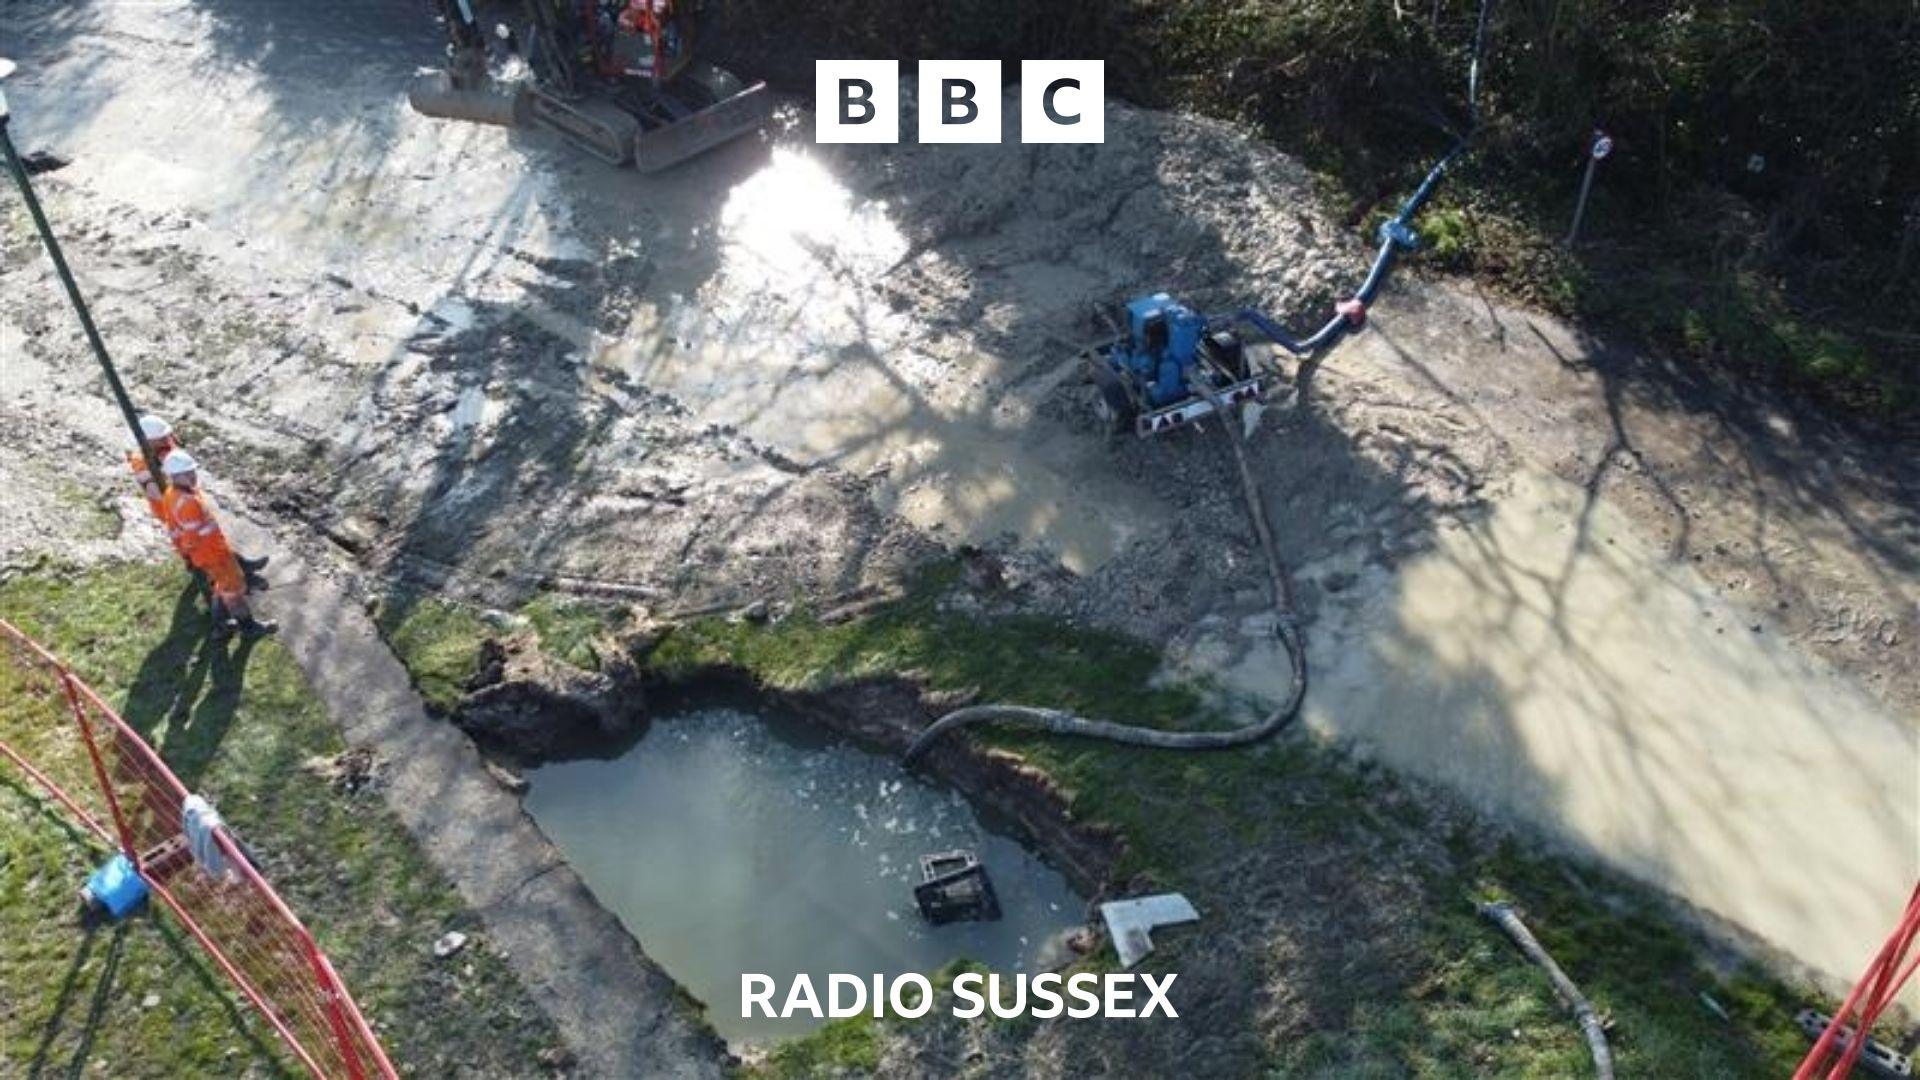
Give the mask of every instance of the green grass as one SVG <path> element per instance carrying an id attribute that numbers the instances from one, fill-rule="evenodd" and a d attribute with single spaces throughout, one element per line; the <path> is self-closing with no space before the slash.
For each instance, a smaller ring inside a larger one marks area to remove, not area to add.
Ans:
<path id="1" fill-rule="evenodd" d="M 261 859 L 275 885 L 326 949 L 404 1072 L 441 1076 L 460 1065 L 522 1076 L 541 1071 L 537 1057 L 556 1037 L 446 881 L 430 866 L 375 794 L 338 795 L 308 766 L 345 748 L 286 649 L 269 640 L 246 653 L 208 648 L 205 619 L 182 573 L 170 566 L 123 565 L 85 571 L 44 570 L 0 583 L 0 614 L 52 649 L 146 735 L 190 787 L 208 793 Z M 80 1066 L 136 1075 L 228 1075 L 285 1069 L 261 1023 L 242 1011 L 195 944 L 163 917 L 143 916 L 89 937 L 73 921 L 75 889 L 104 853 L 35 795 L 10 766 L 0 766 L 0 987 L 0 1061 L 64 1072 Z M 15 693 L 0 703 L 0 737 L 71 775 L 72 740 L 58 714 L 35 707 L 36 697 Z M 452 927 L 476 937 L 452 962 L 432 959 L 430 942 Z"/>
<path id="2" fill-rule="evenodd" d="M 750 1070 L 753 1076 L 787 1080 L 828 1076 L 859 1076 L 869 1074 L 878 1066 L 881 1052 L 880 1022 L 869 1014 L 829 1022 L 803 1038 L 785 1041 L 772 1050 L 765 1061 Z"/>
<path id="3" fill-rule="evenodd" d="M 63 817 L 46 809 L 9 766 L 0 776 L 0 977 L 8 992 L 0 1012 L 0 1063 L 27 1073 L 74 1073 L 103 1060 L 135 1075 L 210 1075 L 256 1067 L 271 1075 L 289 1075 L 262 1025 L 244 1016 L 194 942 L 168 922 L 144 919 L 89 934 L 79 933 L 73 918 L 76 891 L 103 851 Z M 157 1005 L 144 1007 L 150 993 L 159 997 Z"/>
<path id="4" fill-rule="evenodd" d="M 404 660 L 417 690 L 429 708 L 443 714 L 451 711 L 463 696 L 477 668 L 479 641 L 495 633 L 486 620 L 472 607 L 432 597 L 410 595 L 383 603 L 374 617 L 381 634 Z"/>
<path id="5" fill-rule="evenodd" d="M 1075 817 L 1118 825 L 1130 843 L 1117 877 L 1141 876 L 1193 894 L 1204 907 L 1230 910 L 1237 898 L 1214 874 L 1213 853 L 1268 848 L 1348 858 L 1396 871 L 1405 851 L 1447 828 L 1445 865 L 1420 868 L 1379 952 L 1417 957 L 1406 970 L 1309 993 L 1356 997 L 1343 1025 L 1273 1048 L 1272 1071 L 1281 1076 L 1559 1077 L 1587 1072 L 1585 1045 L 1544 979 L 1472 905 L 1477 898 L 1510 898 L 1561 964 L 1616 1023 L 1615 1050 L 1622 1076 L 1759 1077 L 1787 1074 L 1805 1044 L 1788 1019 L 1798 1000 L 1786 987 L 1753 970 L 1725 977 L 1705 967 L 1696 945 L 1667 920 L 1652 894 L 1603 872 L 1433 820 L 1427 806 L 1379 770 L 1354 768 L 1303 742 L 1283 742 L 1252 752 L 1201 755 L 1139 750 L 992 730 L 975 735 L 1046 771 L 1068 794 Z M 972 618 L 942 608 L 957 572 L 939 565 L 901 599 L 857 621 L 825 626 L 804 609 L 774 624 L 707 618 L 675 628 L 647 659 L 656 674 L 681 677 L 717 664 L 742 668 L 770 687 L 818 689 L 861 677 L 905 674 L 943 691 L 978 690 L 984 698 L 1069 708 L 1085 714 L 1165 728 L 1228 722 L 1209 688 L 1157 680 L 1158 655 L 1144 643 L 1043 618 Z M 758 1069 L 771 1077 L 860 1072 L 875 1059 L 893 1021 L 835 1023 L 779 1047 Z M 476 648 L 485 628 L 422 603 L 394 638 L 406 662 L 411 642 L 435 669 Z M 1729 1009 L 1734 1021 L 1722 1022 L 1701 1003 L 1704 992 Z"/>
<path id="6" fill-rule="evenodd" d="M 404 660 L 415 686 L 430 709 L 444 715 L 454 711 L 476 671 L 479 643 L 486 638 L 499 636 L 505 631 L 475 607 L 433 595 L 407 591 L 387 596 L 375 614 L 376 625 L 385 640 Z M 604 605 L 543 593 L 524 604 L 514 616 L 531 628 L 542 651 L 586 670 L 597 670 L 602 660 L 598 653 L 602 636 L 613 626 L 612 609 Z"/>
<path id="7" fill-rule="evenodd" d="M 521 608 L 519 614 L 531 623 L 542 651 L 577 667 L 597 671 L 602 660 L 598 653 L 598 641 L 612 626 L 608 609 L 602 605 L 569 599 L 552 593 L 542 593 Z"/>
<path id="8" fill-rule="evenodd" d="M 1797 999 L 1783 986 L 1753 971 L 1726 981 L 1705 967 L 1694 944 L 1661 915 L 1658 901 L 1632 884 L 1508 842 L 1487 844 L 1462 835 L 1452 845 L 1447 867 L 1422 870 L 1395 931 L 1422 958 L 1398 982 L 1362 995 L 1346 1026 L 1273 1050 L 1276 1074 L 1305 1076 L 1568 1076 L 1587 1072 L 1584 1044 L 1545 980 L 1472 905 L 1477 898 L 1509 897 L 1572 976 L 1618 1023 L 1615 1050 L 1622 1076 L 1756 1077 L 1785 1075 L 1806 1046 L 1788 1020 Z M 743 667 L 771 686 L 812 689 L 857 677 L 907 672 L 940 690 L 980 689 L 988 699 L 1064 707 L 1086 714 L 1162 727 L 1222 722 L 1203 688 L 1155 681 L 1156 654 L 1143 643 L 1034 618 L 979 620 L 942 611 L 939 601 L 953 575 L 943 568 L 898 602 L 856 623 L 822 626 L 803 612 L 773 625 L 708 619 L 678 629 L 661 643 L 649 663 L 668 675 L 718 663 Z M 1203 755 L 1148 751 L 996 731 L 979 736 L 1045 770 L 1069 792 L 1075 817 L 1117 824 L 1131 844 L 1119 877 L 1145 873 L 1160 882 L 1205 896 L 1213 852 L 1304 845 L 1376 859 L 1434 828 L 1420 799 L 1401 798 L 1395 781 L 1377 770 L 1357 770 L 1304 743 L 1281 743 L 1256 752 Z M 834 1028 L 783 1049 L 803 1062 L 865 1044 L 866 1035 Z M 1698 999 L 1704 991 L 1734 1012 L 1733 1024 L 1721 1022 Z M 1208 897 L 1214 908 L 1232 908 L 1233 896 Z"/>
<path id="9" fill-rule="evenodd" d="M 1412 1001 L 1384 1003 L 1363 1043 L 1430 1076 L 1569 1076 L 1590 1072 L 1589 1057 L 1571 1019 L 1547 987 L 1546 979 L 1469 901 L 1481 899 L 1510 899 L 1547 950 L 1615 1025 L 1610 1039 L 1620 1076 L 1769 1077 L 1788 1075 L 1808 1045 L 1788 1020 L 1797 999 L 1758 971 L 1746 970 L 1724 980 L 1702 964 L 1696 946 L 1664 917 L 1650 894 L 1607 875 L 1524 850 L 1509 840 L 1487 850 L 1463 849 L 1454 871 L 1434 876 L 1434 895 L 1444 901 L 1420 913 L 1418 932 L 1431 962 L 1411 989 Z M 1722 1022 L 1699 998 L 1705 992 L 1733 1014 L 1733 1023 Z"/>
<path id="10" fill-rule="evenodd" d="M 1780 284 L 1752 273 L 1691 271 L 1685 268 L 1644 266 L 1630 275 L 1625 270 L 1572 273 L 1566 282 L 1574 307 L 1653 340 L 1688 359 L 1763 376 L 1783 377 L 1803 386 L 1820 387 L 1839 395 L 1867 396 L 1889 415 L 1911 408 L 1919 389 L 1876 360 L 1860 341 L 1832 325 L 1820 325 L 1794 312 Z"/>

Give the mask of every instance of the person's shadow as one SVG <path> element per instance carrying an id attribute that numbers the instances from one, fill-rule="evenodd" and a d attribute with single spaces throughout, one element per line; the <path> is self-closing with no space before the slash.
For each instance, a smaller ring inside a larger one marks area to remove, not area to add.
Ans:
<path id="1" fill-rule="evenodd" d="M 177 599 L 166 636 L 146 655 L 132 682 L 121 713 L 128 725 L 151 743 L 185 786 L 191 788 L 205 774 L 231 725 L 243 696 L 246 667 L 257 638 L 239 636 L 216 641 L 211 635 L 211 620 L 200 600 L 199 587 L 189 581 Z"/>
<path id="2" fill-rule="evenodd" d="M 176 701 L 198 691 L 189 688 L 184 675 L 209 635 L 211 623 L 200 601 L 200 588 L 189 579 L 177 598 L 166 634 L 147 654 L 133 678 L 121 709 L 124 721 L 143 737 L 149 737 L 162 720 L 167 718 Z"/>

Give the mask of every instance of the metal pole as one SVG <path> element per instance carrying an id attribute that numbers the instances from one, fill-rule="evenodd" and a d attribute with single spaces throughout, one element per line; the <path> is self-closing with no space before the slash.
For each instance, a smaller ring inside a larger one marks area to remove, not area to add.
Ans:
<path id="1" fill-rule="evenodd" d="M 76 690 L 74 677 L 62 667 L 59 671 L 59 679 L 92 764 L 95 778 L 105 800 L 122 846 L 122 852 L 136 871 L 145 876 L 142 853 L 135 841 L 133 830 L 121 808 L 120 801 L 107 771 L 85 706 Z"/>
<path id="2" fill-rule="evenodd" d="M 1592 183 L 1599 159 L 1589 153 L 1578 196 L 1575 211 L 1569 231 L 1564 242 L 1567 247 L 1572 247 L 1576 242 L 1580 230 Z"/>
<path id="3" fill-rule="evenodd" d="M 156 483 L 163 474 L 157 457 L 142 435 L 137 412 L 118 374 L 54 234 L 35 194 L 24 166 L 19 157 L 10 136 L 9 116 L 4 97 L 0 95 L 0 153 L 4 153 L 7 168 L 24 200 L 45 248 L 51 259 L 116 401 Z"/>
<path id="4" fill-rule="evenodd" d="M 1614 151 L 1614 139 L 1596 127 L 1587 151 L 1587 162 L 1577 200 L 1573 220 L 1564 243 L 1570 249 L 1577 241 L 1598 163 Z"/>

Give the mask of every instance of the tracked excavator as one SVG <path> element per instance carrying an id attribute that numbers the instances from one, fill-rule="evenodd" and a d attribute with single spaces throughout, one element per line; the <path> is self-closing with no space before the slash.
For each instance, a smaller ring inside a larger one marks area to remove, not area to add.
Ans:
<path id="1" fill-rule="evenodd" d="M 418 75 L 409 91 L 410 104 L 424 115 L 502 125 L 549 128 L 600 160 L 616 165 L 632 164 L 643 171 L 661 170 L 759 128 L 771 112 L 771 98 L 763 82 L 749 83 L 694 57 L 694 0 L 523 0 L 524 24 L 517 29 L 500 22 L 491 36 L 483 27 L 478 12 L 481 0 L 432 0 L 449 38 L 447 67 Z M 492 49 L 505 53 L 497 75 Z"/>

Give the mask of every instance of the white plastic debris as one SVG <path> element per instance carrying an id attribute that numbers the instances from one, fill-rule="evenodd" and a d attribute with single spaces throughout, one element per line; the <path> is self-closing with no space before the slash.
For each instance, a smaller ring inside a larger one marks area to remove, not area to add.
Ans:
<path id="1" fill-rule="evenodd" d="M 1242 406 L 1241 415 L 1244 439 L 1251 440 L 1267 407 L 1257 400 L 1250 400 Z"/>
<path id="2" fill-rule="evenodd" d="M 437 958 L 444 959 L 453 955 L 461 950 L 467 942 L 467 936 L 459 931 L 449 931 L 437 940 L 433 946 L 433 953 Z"/>
<path id="3" fill-rule="evenodd" d="M 200 795 L 189 795 L 182 802 L 182 828 L 193 860 L 208 877 L 223 883 L 234 875 L 218 842 L 217 834 L 223 823 L 219 813 Z"/>
<path id="4" fill-rule="evenodd" d="M 1103 903 L 1100 909 L 1123 967 L 1130 968 L 1152 951 L 1151 929 L 1161 926 L 1196 921 L 1200 916 L 1189 900 L 1178 892 Z"/>

